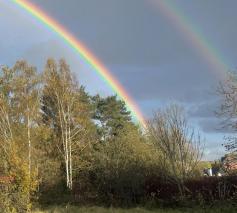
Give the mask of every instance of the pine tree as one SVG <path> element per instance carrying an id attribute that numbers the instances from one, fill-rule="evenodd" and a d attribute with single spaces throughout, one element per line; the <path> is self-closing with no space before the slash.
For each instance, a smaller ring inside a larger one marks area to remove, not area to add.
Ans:
<path id="1" fill-rule="evenodd" d="M 95 96 L 91 98 L 94 104 L 94 114 L 93 118 L 97 121 L 99 134 L 100 134 L 103 141 L 108 140 L 106 139 L 111 139 L 116 136 L 122 131 L 126 131 L 126 128 L 124 128 L 127 124 L 131 124 L 132 125 L 130 112 L 127 109 L 124 101 L 120 100 L 117 99 L 117 96 L 111 96 L 104 98 L 103 98 L 98 95 Z"/>

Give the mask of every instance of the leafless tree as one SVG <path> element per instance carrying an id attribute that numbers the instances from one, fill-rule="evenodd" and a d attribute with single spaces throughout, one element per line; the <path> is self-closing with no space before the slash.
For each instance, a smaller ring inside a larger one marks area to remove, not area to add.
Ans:
<path id="1" fill-rule="evenodd" d="M 233 72 L 229 72 L 229 73 L 226 79 L 220 83 L 217 89 L 217 92 L 220 98 L 221 98 L 221 102 L 219 110 L 216 112 L 217 116 L 223 119 L 222 124 L 223 128 L 229 129 L 233 131 L 237 131 L 237 74 Z M 224 143 L 224 146 L 228 152 L 236 152 L 237 150 L 237 142 L 236 137 L 225 137 L 226 141 L 226 143 Z"/>
<path id="2" fill-rule="evenodd" d="M 154 115 L 153 119 L 148 123 L 148 132 L 152 142 L 159 152 L 163 168 L 166 173 L 167 178 L 178 186 L 181 196 L 184 192 L 184 181 L 188 178 L 193 176 L 193 173 L 197 167 L 198 163 L 202 159 L 203 148 L 201 142 L 200 135 L 195 133 L 194 129 L 190 128 L 187 123 L 187 121 L 181 108 L 175 105 L 171 105 L 171 106 L 164 110 L 157 111 Z"/>

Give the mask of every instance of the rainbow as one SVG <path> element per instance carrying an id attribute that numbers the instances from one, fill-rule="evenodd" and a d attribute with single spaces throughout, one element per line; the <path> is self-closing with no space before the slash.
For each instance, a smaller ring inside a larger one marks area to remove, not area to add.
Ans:
<path id="1" fill-rule="evenodd" d="M 149 0 L 152 4 L 153 5 L 158 8 L 158 9 L 169 22 L 173 24 L 173 25 L 190 43 L 208 65 L 210 67 L 210 71 L 213 71 L 216 76 L 216 74 L 221 78 L 225 78 L 228 70 L 229 70 L 229 68 L 226 63 L 224 63 L 223 57 L 217 49 L 215 49 L 197 29 L 189 20 L 188 18 L 184 16 L 174 3 L 171 3 L 171 1 L 165 0 Z"/>
<path id="2" fill-rule="evenodd" d="M 29 13 L 35 18 L 45 25 L 50 29 L 60 36 L 63 40 L 81 56 L 96 72 L 112 89 L 126 104 L 127 107 L 131 112 L 134 118 L 145 128 L 146 124 L 145 120 L 138 106 L 123 87 L 118 81 L 104 65 L 90 52 L 86 46 L 71 34 L 62 26 L 58 23 L 51 17 L 48 16 L 48 15 L 35 5 L 26 0 L 11 0 L 16 4 Z"/>

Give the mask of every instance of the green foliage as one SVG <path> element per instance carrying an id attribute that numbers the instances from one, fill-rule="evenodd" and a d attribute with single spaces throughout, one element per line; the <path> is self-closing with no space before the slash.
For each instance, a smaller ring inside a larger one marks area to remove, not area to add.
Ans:
<path id="1" fill-rule="evenodd" d="M 84 196 L 90 199 L 91 191 L 95 195 L 97 199 L 108 204 L 118 205 L 119 203 L 123 203 L 125 205 L 130 205 L 133 203 L 137 203 L 141 202 L 140 197 L 144 194 L 146 177 L 150 173 L 155 172 L 157 165 L 157 155 L 153 155 L 152 145 L 145 143 L 144 138 L 137 128 L 133 125 L 128 124 L 125 126 L 126 132 L 121 132 L 110 141 L 98 143 L 91 159 L 91 164 L 92 166 L 80 174 L 81 179 L 85 179 L 85 187 L 81 181 L 79 183 L 83 190 Z"/>
<path id="2" fill-rule="evenodd" d="M 117 99 L 117 96 L 111 96 L 104 98 L 103 98 L 98 95 L 97 95 L 93 97 L 92 98 L 92 102 L 94 106 L 94 112 L 93 119 L 97 120 L 98 126 L 98 131 L 102 138 L 102 140 L 106 140 L 116 136 L 118 135 L 120 131 L 123 131 L 125 127 L 128 123 L 132 125 L 130 112 L 129 111 L 128 112 L 126 107 L 125 102 L 122 101 Z"/>
<path id="3" fill-rule="evenodd" d="M 58 64 L 52 59 L 48 59 L 44 73 L 44 83 L 43 92 L 41 100 L 42 106 L 41 108 L 42 112 L 42 122 L 45 127 L 50 130 L 50 137 L 49 141 L 53 142 L 51 156 L 57 159 L 57 161 L 67 184 L 68 188 L 72 189 L 74 175 L 77 168 L 80 167 L 79 163 L 81 151 L 85 149 L 85 147 L 89 146 L 94 142 L 90 142 L 94 139 L 95 126 L 91 119 L 91 107 L 89 102 L 89 98 L 83 87 L 79 87 L 77 82 L 71 72 L 69 67 L 64 60 L 60 60 Z M 46 152 L 49 147 L 46 147 Z"/>
<path id="4" fill-rule="evenodd" d="M 2 183 L 4 189 L 0 191 L 1 195 L 4 195 L 3 203 L 0 204 L 3 205 L 2 209 L 7 212 L 25 212 L 29 210 L 31 206 L 31 198 L 35 191 L 38 182 L 35 167 L 35 159 L 32 155 L 33 146 L 36 141 L 34 140 L 36 135 L 34 130 L 37 128 L 37 121 L 39 105 L 38 96 L 39 92 L 38 87 L 41 78 L 37 74 L 35 68 L 29 65 L 24 61 L 18 61 L 11 69 L 6 67 L 2 69 L 0 80 L 1 84 L 0 97 L 0 141 L 1 145 L 0 148 L 2 166 L 2 172 L 10 181 L 10 183 Z"/>
<path id="5" fill-rule="evenodd" d="M 5 182 L 1 183 L 0 197 L 2 198 L 0 204 L 0 211 L 3 212 L 25 212 L 30 210 L 31 208 L 31 204 L 30 200 L 32 195 L 36 188 L 37 184 L 36 178 L 34 173 L 31 174 L 31 178 L 29 175 L 28 164 L 14 154 L 14 155 L 11 156 L 11 159 L 9 163 L 9 170 L 7 174 L 10 179 L 9 182 Z"/>
<path id="6" fill-rule="evenodd" d="M 148 201 L 156 203 L 159 192 L 148 194 L 153 189 L 148 189 L 149 181 L 166 181 L 171 178 L 182 182 L 191 176 L 186 170 L 194 169 L 196 165 L 192 163 L 196 153 L 191 144 L 193 138 L 187 137 L 186 131 L 180 123 L 175 126 L 171 121 L 168 129 L 160 124 L 156 127 L 166 128 L 167 134 L 162 138 L 160 133 L 152 136 L 151 131 L 142 130 L 132 122 L 131 113 L 127 109 L 125 103 L 116 96 L 102 97 L 98 95 L 92 97 L 86 92 L 84 87 L 79 85 L 65 60 L 57 62 L 53 59 L 48 59 L 43 74 L 38 74 L 35 67 L 30 66 L 26 61 L 19 61 L 11 68 L 3 67 L 0 77 L 0 176 L 10 177 L 11 182 L 0 185 L 0 212 L 30 212 L 33 202 L 44 205 L 51 204 L 78 203 L 101 203 L 105 205 L 130 206 Z M 154 141 L 158 138 L 167 139 L 173 147 L 172 153 L 167 153 L 160 145 L 161 140 Z M 88 211 L 84 208 L 68 207 L 68 209 L 56 210 L 69 212 Z M 167 111 L 161 124 L 167 124 L 165 118 L 169 118 L 172 113 Z M 103 208 L 92 208 L 91 211 L 111 211 Z M 178 147 L 177 142 L 185 146 Z M 118 208 L 117 212 L 124 211 Z M 135 208 L 127 211 L 136 211 Z"/>

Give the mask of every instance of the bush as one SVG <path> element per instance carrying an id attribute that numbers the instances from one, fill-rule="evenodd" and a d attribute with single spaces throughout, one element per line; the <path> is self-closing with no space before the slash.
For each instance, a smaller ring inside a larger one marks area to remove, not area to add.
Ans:
<path id="1" fill-rule="evenodd" d="M 184 183 L 185 189 L 185 197 L 187 200 L 199 202 L 210 203 L 216 201 L 231 200 L 235 200 L 237 197 L 237 176 L 227 176 L 225 177 L 203 177 L 196 179 L 190 179 Z M 154 177 L 149 179 L 146 183 L 146 192 L 147 196 L 154 196 L 158 199 L 169 201 L 176 201 L 179 197 L 179 193 L 178 189 L 176 185 L 169 182 L 166 182 L 157 178 L 155 179 Z"/>

